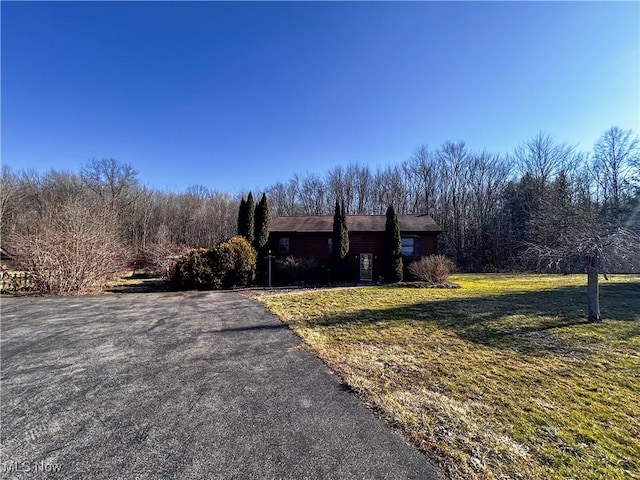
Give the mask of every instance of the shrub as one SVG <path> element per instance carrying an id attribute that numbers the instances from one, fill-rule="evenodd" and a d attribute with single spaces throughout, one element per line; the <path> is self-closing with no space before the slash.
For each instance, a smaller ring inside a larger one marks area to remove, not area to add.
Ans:
<path id="1" fill-rule="evenodd" d="M 341 206 L 336 198 L 335 210 L 333 220 L 333 227 L 331 253 L 331 267 L 333 280 L 344 280 L 348 275 L 348 264 L 347 257 L 349 250 L 349 235 L 346 220 L 346 213 L 343 201 Z"/>
<path id="2" fill-rule="evenodd" d="M 26 225 L 17 229 L 8 236 L 18 268 L 28 272 L 31 279 L 30 286 L 38 292 L 48 294 L 69 294 L 103 288 L 125 264 L 126 250 L 122 245 L 118 233 L 119 223 L 116 214 L 106 208 L 88 204 L 86 200 L 81 198 L 70 198 L 55 208 L 47 207 L 43 215 L 34 218 Z"/>
<path id="3" fill-rule="evenodd" d="M 403 278 L 403 266 L 401 238 L 399 228 L 398 219 L 393 206 L 391 204 L 386 211 L 385 235 L 385 265 L 384 269 L 386 281 L 390 283 L 394 283 L 401 282 Z"/>
<path id="4" fill-rule="evenodd" d="M 422 258 L 410 264 L 408 268 L 410 274 L 416 279 L 434 284 L 442 284 L 446 282 L 450 274 L 456 271 L 455 263 L 443 255 L 430 255 Z"/>
<path id="5" fill-rule="evenodd" d="M 213 260 L 212 250 L 203 249 L 192 249 L 181 257 L 178 260 L 172 273 L 170 280 L 171 285 L 175 288 L 188 289 L 203 289 L 212 288 L 214 283 Z"/>
<path id="6" fill-rule="evenodd" d="M 243 286 L 247 286 L 251 284 L 255 278 L 255 273 L 257 261 L 257 253 L 248 240 L 240 236 L 235 236 L 228 240 L 219 244 L 214 248 L 215 256 L 214 270 L 216 271 L 216 288 L 226 288 Z"/>
<path id="7" fill-rule="evenodd" d="M 254 280 L 257 257 L 255 250 L 244 237 L 237 236 L 217 245 L 212 249 L 193 249 L 179 259 L 176 264 L 171 276 L 170 283 L 174 288 L 187 289 L 215 289 L 247 286 Z"/>
<path id="8" fill-rule="evenodd" d="M 322 283 L 326 278 L 326 271 L 314 258 L 304 259 L 296 258 L 292 256 L 287 257 L 276 261 L 276 279 L 279 284 L 288 285 L 304 282 L 310 284 Z"/>

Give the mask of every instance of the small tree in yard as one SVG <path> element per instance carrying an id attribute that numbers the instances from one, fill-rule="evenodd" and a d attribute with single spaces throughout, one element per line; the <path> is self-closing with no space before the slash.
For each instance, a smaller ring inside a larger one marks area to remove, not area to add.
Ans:
<path id="1" fill-rule="evenodd" d="M 589 225 L 581 229 L 576 229 L 570 243 L 558 248 L 550 248 L 543 245 L 530 244 L 525 254 L 533 257 L 548 270 L 567 271 L 587 271 L 587 319 L 592 322 L 598 322 L 602 321 L 599 303 L 599 274 L 604 274 L 608 271 L 636 271 L 640 266 L 640 234 L 621 227 L 608 229 L 604 227 L 600 228 Z"/>
<path id="2" fill-rule="evenodd" d="M 396 283 L 402 281 L 403 277 L 402 246 L 397 216 L 395 212 L 394 208 L 391 204 L 387 210 L 386 214 L 385 237 L 385 245 L 386 263 L 385 267 L 386 281 L 390 283 Z"/>
<path id="3" fill-rule="evenodd" d="M 640 265 L 640 234 L 623 228 L 619 228 L 607 235 L 583 238 L 581 242 L 575 245 L 571 254 L 586 264 L 587 278 L 587 319 L 592 322 L 601 322 L 599 299 L 599 274 L 604 273 L 606 278 L 606 271 L 624 270 L 628 271 L 637 269 Z"/>
<path id="4" fill-rule="evenodd" d="M 334 215 L 332 241 L 332 269 L 335 279 L 344 279 L 346 275 L 346 261 L 349 250 L 349 240 L 344 203 L 342 203 L 342 207 L 336 199 Z"/>

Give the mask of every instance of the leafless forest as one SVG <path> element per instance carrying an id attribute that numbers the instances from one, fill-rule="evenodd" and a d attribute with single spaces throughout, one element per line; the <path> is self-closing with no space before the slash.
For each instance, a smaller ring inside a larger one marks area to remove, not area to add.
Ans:
<path id="1" fill-rule="evenodd" d="M 610 268 L 638 270 L 637 236 L 640 231 L 640 148 L 636 134 L 614 127 L 605 132 L 589 153 L 542 133 L 524 141 L 507 154 L 471 151 L 463 142 L 447 142 L 437 147 L 419 146 L 408 159 L 375 170 L 366 165 L 352 163 L 333 168 L 323 175 L 292 173 L 292 177 L 265 188 L 272 216 L 332 214 L 336 199 L 343 199 L 348 214 L 383 214 L 391 203 L 398 213 L 429 213 L 441 225 L 440 250 L 465 271 L 540 270 L 585 271 L 579 255 L 595 241 L 601 248 L 611 247 L 617 260 Z M 52 170 L 48 172 L 16 171 L 6 165 L 2 166 L 0 207 L 2 246 L 21 260 L 28 269 L 48 262 L 50 272 L 67 268 L 95 271 L 97 276 L 139 258 L 157 259 L 187 247 L 209 247 L 235 234 L 240 197 L 198 185 L 178 194 L 144 187 L 133 166 L 111 159 L 89 160 L 78 173 Z"/>

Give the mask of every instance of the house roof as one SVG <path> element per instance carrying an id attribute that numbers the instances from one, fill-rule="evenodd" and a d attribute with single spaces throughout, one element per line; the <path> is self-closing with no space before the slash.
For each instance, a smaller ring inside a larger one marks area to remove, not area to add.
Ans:
<path id="1" fill-rule="evenodd" d="M 317 232 L 332 232 L 333 228 L 333 215 L 326 215 L 322 216 L 289 216 L 277 217 L 270 222 L 269 228 L 270 232 L 304 232 L 308 233 Z M 398 215 L 399 230 L 403 232 L 439 232 L 442 230 L 436 223 L 430 215 Z M 347 227 L 349 231 L 372 232 L 381 231 L 385 231 L 386 215 L 347 215 Z"/>

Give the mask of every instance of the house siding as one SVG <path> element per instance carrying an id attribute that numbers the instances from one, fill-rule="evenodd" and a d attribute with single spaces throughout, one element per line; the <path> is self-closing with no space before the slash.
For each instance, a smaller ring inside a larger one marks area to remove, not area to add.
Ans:
<path id="1" fill-rule="evenodd" d="M 321 233 L 319 234 L 294 234 L 290 236 L 291 247 L 290 254 L 291 255 L 297 258 L 314 258 L 322 265 L 330 263 L 330 254 L 328 244 L 328 240 L 332 236 L 329 234 Z"/>
<path id="2" fill-rule="evenodd" d="M 320 265 L 329 266 L 331 261 L 331 257 L 328 247 L 328 240 L 331 236 L 331 232 L 271 232 L 270 237 L 270 247 L 275 256 L 279 258 L 290 256 L 298 258 L 315 258 Z M 380 231 L 372 232 L 355 231 L 357 232 L 349 232 L 349 240 L 350 246 L 347 259 L 350 271 L 355 279 L 359 277 L 359 255 L 363 253 L 369 253 L 373 255 L 373 278 L 376 279 L 384 274 L 382 268 L 385 256 L 384 245 L 385 233 Z M 437 238 L 438 232 L 401 232 L 401 236 L 408 236 L 416 238 L 419 244 L 419 248 L 415 257 L 405 257 L 405 265 L 421 256 L 437 254 Z M 280 238 L 289 238 L 289 253 L 280 253 L 278 247 Z"/>

